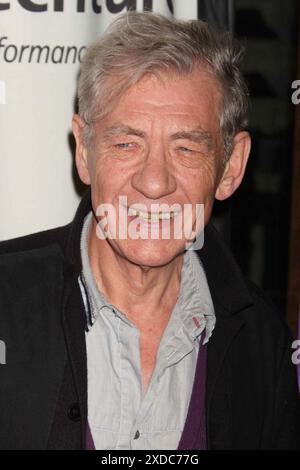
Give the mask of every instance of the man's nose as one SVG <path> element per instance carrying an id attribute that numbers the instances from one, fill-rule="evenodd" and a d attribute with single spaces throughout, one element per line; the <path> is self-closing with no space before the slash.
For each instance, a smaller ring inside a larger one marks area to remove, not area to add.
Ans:
<path id="1" fill-rule="evenodd" d="M 132 176 L 132 186 L 146 197 L 149 199 L 159 199 L 176 191 L 176 180 L 170 169 L 170 164 L 161 152 L 159 156 L 158 152 L 155 156 L 149 154 L 137 172 Z"/>

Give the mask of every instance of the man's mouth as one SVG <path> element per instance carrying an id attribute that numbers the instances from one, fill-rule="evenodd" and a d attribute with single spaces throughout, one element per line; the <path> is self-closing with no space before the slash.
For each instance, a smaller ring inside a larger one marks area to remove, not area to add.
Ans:
<path id="1" fill-rule="evenodd" d="M 131 216 L 137 217 L 143 220 L 154 222 L 156 222 L 160 220 L 168 220 L 173 219 L 178 215 L 179 211 L 169 211 L 151 212 L 139 210 L 129 206 L 128 211 L 128 215 Z"/>

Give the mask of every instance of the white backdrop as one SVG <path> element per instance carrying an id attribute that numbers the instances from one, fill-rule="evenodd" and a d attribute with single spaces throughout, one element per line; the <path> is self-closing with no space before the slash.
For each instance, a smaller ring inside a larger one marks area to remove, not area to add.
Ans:
<path id="1" fill-rule="evenodd" d="M 76 83 L 80 60 L 88 43 L 100 34 L 116 15 L 124 12 L 129 4 L 134 4 L 139 11 L 152 4 L 153 11 L 171 15 L 167 0 L 33 0 L 0 0 L 0 240 L 6 239 L 62 225 L 72 220 L 79 198 L 75 188 L 72 174 L 73 168 L 73 158 L 69 143 L 69 137 L 75 97 Z M 177 18 L 193 19 L 197 17 L 197 0 L 173 0 L 174 14 Z"/>

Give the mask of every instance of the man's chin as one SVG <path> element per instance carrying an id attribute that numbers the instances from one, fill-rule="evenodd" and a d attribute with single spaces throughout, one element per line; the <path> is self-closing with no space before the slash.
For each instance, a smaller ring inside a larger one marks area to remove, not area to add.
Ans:
<path id="1" fill-rule="evenodd" d="M 124 243 L 121 242 L 117 244 L 115 242 L 113 248 L 118 251 L 119 255 L 130 262 L 137 265 L 145 267 L 159 267 L 167 264 L 171 262 L 179 255 L 185 251 L 185 243 L 179 240 L 169 241 L 171 240 L 134 240 Z"/>

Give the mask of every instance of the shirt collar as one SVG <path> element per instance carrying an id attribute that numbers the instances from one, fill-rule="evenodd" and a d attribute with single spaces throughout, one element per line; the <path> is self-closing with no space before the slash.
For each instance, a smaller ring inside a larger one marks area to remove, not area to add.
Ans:
<path id="1" fill-rule="evenodd" d="M 205 330 L 204 344 L 207 343 L 215 326 L 216 321 L 213 304 L 204 269 L 200 260 L 196 253 L 191 250 L 187 250 L 184 255 L 184 260 L 182 268 L 180 289 L 177 301 L 172 313 L 172 322 L 169 322 L 167 329 L 168 334 L 170 328 L 174 328 L 182 327 L 188 337 L 193 341 L 199 338 L 203 331 Z M 80 247 L 81 253 L 82 271 L 79 277 L 79 283 L 87 317 L 87 332 L 97 320 L 102 308 L 108 307 L 124 321 L 130 324 L 125 315 L 108 302 L 104 295 L 99 291 L 92 273 L 88 252 L 88 242 L 92 221 L 93 214 L 90 212 L 85 218 L 81 234 Z"/>

